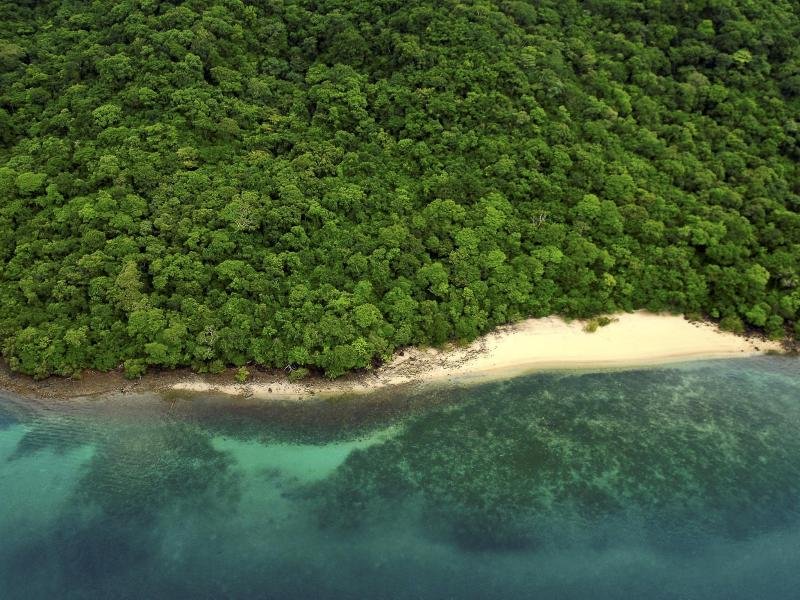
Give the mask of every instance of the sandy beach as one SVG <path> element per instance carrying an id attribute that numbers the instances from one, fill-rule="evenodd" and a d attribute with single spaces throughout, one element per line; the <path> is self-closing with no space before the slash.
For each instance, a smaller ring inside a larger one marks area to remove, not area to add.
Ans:
<path id="1" fill-rule="evenodd" d="M 781 349 L 781 343 L 740 336 L 722 331 L 711 323 L 690 321 L 681 316 L 660 315 L 639 311 L 614 315 L 611 323 L 592 332 L 585 331 L 586 322 L 578 320 L 567 322 L 557 317 L 526 320 L 497 330 L 464 347 L 440 350 L 411 348 L 395 354 L 391 361 L 370 373 L 350 375 L 333 381 L 315 377 L 292 384 L 282 375 L 271 378 L 261 374 L 246 384 L 212 382 L 202 376 L 189 376 L 169 386 L 173 390 L 253 396 L 258 398 L 301 399 L 314 395 L 328 396 L 350 393 L 366 393 L 393 386 L 413 384 L 423 385 L 447 382 L 474 382 L 492 380 L 535 371 L 563 369 L 620 368 L 702 359 L 744 357 Z"/>

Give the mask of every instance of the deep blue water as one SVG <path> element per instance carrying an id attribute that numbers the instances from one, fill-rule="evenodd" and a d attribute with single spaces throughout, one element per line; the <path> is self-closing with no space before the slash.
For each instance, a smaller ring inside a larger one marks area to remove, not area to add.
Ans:
<path id="1" fill-rule="evenodd" d="M 0 598 L 568 598 L 783 599 L 800 597 L 800 360 L 765 357 L 634 371 L 535 375 L 468 388 L 287 404 L 205 397 L 121 397 L 57 403 L 0 398 Z"/>

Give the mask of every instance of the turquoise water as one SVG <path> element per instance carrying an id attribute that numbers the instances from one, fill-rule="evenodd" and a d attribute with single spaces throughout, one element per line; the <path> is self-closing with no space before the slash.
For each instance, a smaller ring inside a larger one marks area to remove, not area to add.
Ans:
<path id="1" fill-rule="evenodd" d="M 143 396 L 56 403 L 0 398 L 0 598 L 568 598 L 785 599 L 800 595 L 800 362 L 796 358 L 764 357 L 612 373 L 540 374 L 469 388 L 302 403 L 266 404 L 250 400 Z"/>

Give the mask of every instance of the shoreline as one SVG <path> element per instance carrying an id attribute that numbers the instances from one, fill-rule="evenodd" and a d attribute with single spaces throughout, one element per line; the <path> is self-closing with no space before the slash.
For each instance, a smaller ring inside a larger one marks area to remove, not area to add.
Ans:
<path id="1" fill-rule="evenodd" d="M 10 373 L 5 366 L 0 373 L 0 390 L 24 397 L 70 399 L 106 395 L 122 395 L 142 393 L 179 394 L 212 394 L 268 400 L 292 401 L 347 395 L 361 395 L 394 388 L 424 387 L 428 385 L 480 383 L 543 371 L 624 369 L 698 360 L 743 357 L 783 351 L 781 342 L 742 336 L 721 330 L 709 321 L 690 321 L 682 316 L 638 312 L 614 314 L 610 323 L 591 332 L 585 331 L 586 320 L 567 321 L 555 316 L 526 320 L 499 328 L 465 346 L 440 349 L 412 347 L 397 351 L 391 360 L 374 370 L 349 374 L 333 381 L 315 375 L 292 384 L 284 371 L 254 371 L 246 384 L 235 383 L 233 367 L 218 375 L 199 375 L 187 369 L 154 372 L 136 380 L 126 380 L 119 371 L 106 373 L 88 372 L 80 379 L 50 378 L 37 382 L 27 376 Z"/>

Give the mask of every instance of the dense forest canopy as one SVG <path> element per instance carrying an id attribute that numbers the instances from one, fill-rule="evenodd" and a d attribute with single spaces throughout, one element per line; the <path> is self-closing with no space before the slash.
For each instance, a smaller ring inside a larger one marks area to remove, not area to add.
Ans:
<path id="1" fill-rule="evenodd" d="M 734 331 L 753 325 L 774 336 L 798 335 L 800 319 L 800 6 L 792 0 L 435 0 L 189 0 L 181 3 L 150 0 L 32 0 L 0 3 L 0 337 L 11 368 L 39 377 L 123 366 L 132 377 L 152 366 L 218 371 L 225 365 L 312 366 L 332 376 L 373 364 L 400 346 L 473 338 L 499 323 L 556 313 L 577 317 L 640 308 L 710 315 Z"/>

